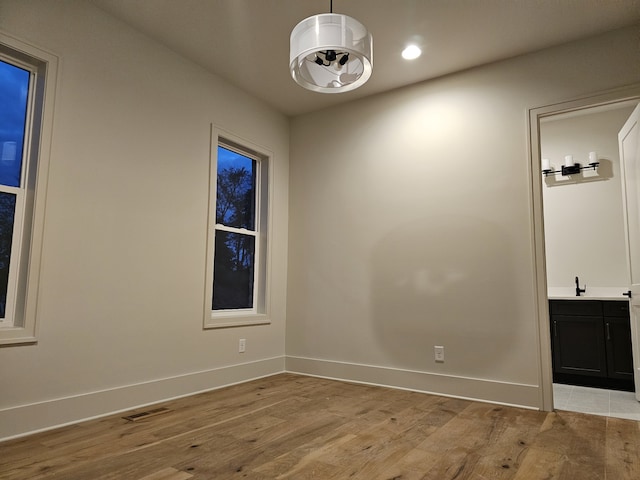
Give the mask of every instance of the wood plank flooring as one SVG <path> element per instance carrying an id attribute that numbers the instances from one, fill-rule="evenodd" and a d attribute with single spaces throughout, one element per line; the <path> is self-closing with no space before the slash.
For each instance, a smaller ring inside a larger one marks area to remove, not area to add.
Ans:
<path id="1" fill-rule="evenodd" d="M 291 479 L 424 480 L 640 480 L 640 422 L 561 411 L 548 413 L 290 374 L 283 374 L 149 407 L 168 407 L 170 411 L 133 422 L 121 418 L 136 411 L 69 426 L 0 444 L 0 479 L 131 480 Z"/>

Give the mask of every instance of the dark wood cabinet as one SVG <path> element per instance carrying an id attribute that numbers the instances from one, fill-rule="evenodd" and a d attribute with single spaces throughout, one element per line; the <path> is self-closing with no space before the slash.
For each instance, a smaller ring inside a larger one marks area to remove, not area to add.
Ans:
<path id="1" fill-rule="evenodd" d="M 554 380 L 558 382 L 629 390 L 633 390 L 633 372 L 628 302 L 622 301 L 577 300 L 549 300 L 550 311 Z"/>
<path id="2" fill-rule="evenodd" d="M 605 330 L 605 337 L 607 345 L 607 356 L 608 376 L 612 378 L 633 381 L 633 363 L 632 356 L 631 335 L 629 317 L 629 306 L 628 302 L 618 302 L 608 301 L 603 303 L 603 310 Z"/>
<path id="3" fill-rule="evenodd" d="M 603 377 L 607 377 L 607 358 L 605 340 L 603 328 L 603 314 L 601 302 L 592 300 L 568 300 L 562 301 L 552 300 L 550 305 L 551 314 L 554 372 Z"/>

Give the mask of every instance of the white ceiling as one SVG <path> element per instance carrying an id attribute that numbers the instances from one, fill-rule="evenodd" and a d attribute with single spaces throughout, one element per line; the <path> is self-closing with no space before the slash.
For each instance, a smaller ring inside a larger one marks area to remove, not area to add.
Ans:
<path id="1" fill-rule="evenodd" d="M 297 115 L 479 65 L 593 35 L 640 22 L 640 0 L 333 0 L 333 11 L 354 17 L 368 28 L 374 38 L 374 72 L 368 83 L 355 91 L 338 94 L 324 94 L 307 91 L 293 82 L 288 69 L 290 32 L 299 21 L 311 15 L 330 12 L 330 0 L 88 0 L 171 49 L 268 103 L 287 115 Z M 402 59 L 400 53 L 404 45 L 413 39 L 423 47 L 423 55 L 410 63 Z"/>

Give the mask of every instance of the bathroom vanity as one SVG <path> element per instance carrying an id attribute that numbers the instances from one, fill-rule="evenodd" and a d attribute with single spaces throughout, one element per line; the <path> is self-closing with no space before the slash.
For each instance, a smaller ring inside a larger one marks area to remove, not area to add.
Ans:
<path id="1" fill-rule="evenodd" d="M 578 298 L 574 299 L 549 299 L 549 306 L 552 346 L 554 382 L 630 391 L 634 391 L 632 350 L 629 314 L 629 302 L 625 300 L 600 300 Z"/>

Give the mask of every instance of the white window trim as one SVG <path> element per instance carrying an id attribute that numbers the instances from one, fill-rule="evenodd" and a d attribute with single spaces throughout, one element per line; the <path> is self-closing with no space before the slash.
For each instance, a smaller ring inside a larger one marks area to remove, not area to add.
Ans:
<path id="1" fill-rule="evenodd" d="M 204 303 L 204 329 L 270 324 L 270 283 L 271 261 L 271 212 L 270 212 L 273 176 L 273 156 L 272 152 L 245 139 L 212 125 L 211 136 L 209 180 L 209 201 L 207 239 L 206 272 Z M 213 272 L 215 241 L 215 229 L 256 236 L 254 278 L 254 309 L 212 310 Z M 256 231 L 235 228 L 216 224 L 217 150 L 219 145 L 240 152 L 258 160 L 258 180 L 256 197 L 257 225 Z"/>
<path id="2" fill-rule="evenodd" d="M 27 168 L 23 169 L 23 180 L 25 187 L 22 191 L 21 199 L 16 198 L 16 210 L 14 228 L 14 239 L 18 262 L 14 265 L 13 246 L 11 262 L 10 285 L 18 286 L 11 291 L 11 286 L 7 293 L 7 303 L 12 302 L 12 325 L 0 327 L 0 345 L 15 345 L 37 343 L 37 314 L 47 183 L 50 157 L 58 63 L 58 57 L 52 54 L 4 33 L 0 32 L 0 57 L 6 52 L 6 58 L 12 63 L 20 63 L 20 56 L 25 57 L 24 63 L 32 76 L 30 95 L 35 100 L 30 103 L 27 120 L 29 143 L 25 150 L 25 158 L 29 165 L 36 164 L 36 172 Z M 21 211 L 27 203 L 32 203 L 30 218 L 26 218 Z M 34 118 L 39 124 L 39 132 L 32 132 Z"/>

